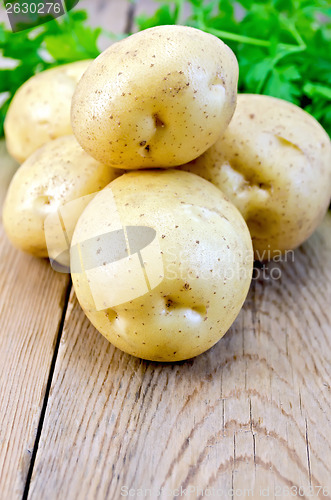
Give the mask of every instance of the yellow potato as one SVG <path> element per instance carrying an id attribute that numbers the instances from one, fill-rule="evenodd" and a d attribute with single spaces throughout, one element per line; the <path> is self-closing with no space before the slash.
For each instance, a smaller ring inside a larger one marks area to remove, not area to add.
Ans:
<path id="1" fill-rule="evenodd" d="M 3 224 L 9 239 L 15 247 L 39 257 L 47 257 L 48 253 L 44 230 L 45 220 L 52 215 L 57 216 L 59 209 L 72 201 L 99 191 L 119 174 L 113 169 L 101 164 L 85 153 L 72 135 L 62 137 L 48 143 L 31 155 L 25 163 L 20 166 L 13 178 L 9 187 L 3 208 Z M 72 232 L 77 219 L 86 204 L 83 203 L 82 207 L 73 206 L 71 212 L 65 211 L 62 217 L 67 233 Z M 64 242 L 60 241 L 50 243 L 55 254 L 65 250 L 65 238 Z M 57 228 L 53 225 L 54 238 L 60 236 Z M 54 225 L 58 222 L 50 218 Z M 52 236 L 52 228 L 48 229 Z"/>
<path id="2" fill-rule="evenodd" d="M 171 169 L 133 172 L 127 173 L 112 182 L 91 201 L 78 220 L 73 236 L 71 250 L 71 267 L 73 283 L 78 300 L 91 322 L 108 340 L 123 351 L 145 359 L 160 361 L 177 361 L 193 357 L 207 350 L 223 336 L 237 316 L 248 292 L 252 274 L 253 250 L 248 228 L 238 210 L 210 183 L 192 174 Z"/>
<path id="3" fill-rule="evenodd" d="M 0 139 L 0 200 L 4 200 L 9 185 L 12 178 L 19 165 L 8 153 L 6 148 L 5 139 Z M 0 215 L 1 217 L 2 206 L 0 206 Z"/>
<path id="4" fill-rule="evenodd" d="M 262 95 L 249 95 L 238 95 L 237 107 L 233 119 L 222 137 L 202 156 L 183 168 L 201 176 L 215 184 L 237 207 L 245 218 L 251 233 L 256 258 L 261 261 L 280 256 L 282 252 L 293 249 L 298 246 L 309 237 L 321 221 L 329 205 L 331 194 L 331 145 L 328 135 L 314 118 L 298 107 L 286 101 Z"/>
<path id="5" fill-rule="evenodd" d="M 217 38 L 194 28 L 179 26 L 159 26 L 135 34 L 109 47 L 92 63 L 80 81 L 74 94 L 72 108 L 72 124 L 75 135 L 84 149 L 99 161 L 127 169 L 176 166 L 197 157 L 214 143 L 229 123 L 235 109 L 238 77 L 238 66 L 236 58 L 230 48 Z"/>
<path id="6" fill-rule="evenodd" d="M 50 69 L 33 76 L 18 89 L 9 107 L 4 125 L 7 147 L 10 154 L 21 163 L 40 147 L 47 142 L 63 135 L 72 134 L 70 119 L 71 100 L 77 83 L 91 61 L 85 60 Z"/>

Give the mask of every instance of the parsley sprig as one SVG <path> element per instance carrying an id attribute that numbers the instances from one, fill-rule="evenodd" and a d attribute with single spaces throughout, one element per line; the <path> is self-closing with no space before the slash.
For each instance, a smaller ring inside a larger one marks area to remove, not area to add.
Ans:
<path id="1" fill-rule="evenodd" d="M 85 59 L 98 57 L 100 51 L 97 44 L 100 33 L 106 33 L 100 28 L 92 28 L 87 25 L 87 13 L 82 10 L 77 11 L 70 11 L 60 18 L 31 29 L 16 33 L 7 30 L 4 24 L 0 22 L 0 53 L 5 62 L 8 57 L 8 67 L 0 68 L 0 93 L 1 97 L 0 118 L 0 138 L 3 134 L 3 124 L 8 107 L 15 92 L 25 81 L 36 73 L 58 65 Z"/>
<path id="2" fill-rule="evenodd" d="M 162 24 L 183 24 L 195 27 L 217 36 L 226 42 L 236 54 L 240 66 L 239 91 L 249 93 L 260 93 L 275 96 L 298 104 L 316 117 L 331 136 L 331 60 L 330 56 L 331 38 L 331 9 L 328 0 L 167 0 L 161 0 L 161 4 L 152 17 L 140 15 L 136 20 L 139 30 Z"/>
<path id="3" fill-rule="evenodd" d="M 331 136 L 331 62 L 330 58 L 331 26 L 331 11 L 328 0 L 159 0 L 160 6 L 152 16 L 141 15 L 135 19 L 139 29 L 165 24 L 184 24 L 196 27 L 219 37 L 228 43 L 237 56 L 240 68 L 239 92 L 262 93 L 285 99 L 298 104 L 317 118 Z M 100 28 L 88 27 L 86 10 L 68 11 L 65 16 L 33 29 L 13 34 L 0 23 L 0 53 L 2 57 L 14 60 L 14 67 L 0 69 L 0 136 L 3 135 L 3 122 L 10 102 L 17 89 L 34 74 L 54 66 L 88 58 L 94 58 L 99 54 L 98 41 L 100 34 L 113 35 Z"/>

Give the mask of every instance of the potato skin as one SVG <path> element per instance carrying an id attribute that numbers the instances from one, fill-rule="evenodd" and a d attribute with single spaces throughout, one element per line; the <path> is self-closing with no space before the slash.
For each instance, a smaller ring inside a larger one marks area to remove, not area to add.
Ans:
<path id="1" fill-rule="evenodd" d="M 237 107 L 232 121 L 222 137 L 207 151 L 201 157 L 184 167 L 184 169 L 195 173 L 214 183 L 237 207 L 245 218 L 252 236 L 256 259 L 261 260 L 278 257 L 280 253 L 296 248 L 309 237 L 322 220 L 329 205 L 331 194 L 331 145 L 328 135 L 313 117 L 295 105 L 283 100 L 263 95 L 238 94 Z"/>
<path id="2" fill-rule="evenodd" d="M 156 286 L 138 297 L 101 310 L 96 308 L 91 289 L 91 278 L 86 274 L 87 262 L 109 252 L 109 247 L 101 245 L 95 254 L 89 253 L 82 264 L 84 272 L 72 272 L 73 283 L 78 300 L 93 325 L 114 345 L 127 353 L 146 359 L 158 361 L 177 361 L 193 357 L 207 350 L 223 336 L 235 319 L 246 297 L 251 282 L 253 257 L 252 244 L 248 229 L 238 210 L 226 200 L 222 193 L 210 183 L 192 174 L 171 169 L 129 172 L 112 182 L 94 198 L 81 215 L 76 226 L 72 241 L 72 248 L 100 235 L 118 229 L 111 199 L 113 195 L 122 226 L 146 226 L 155 229 L 159 247 L 152 259 L 143 257 L 146 271 L 152 265 L 155 272 L 148 274 L 149 279 L 157 277 L 161 279 Z M 130 280 L 134 269 L 129 265 L 118 274 L 119 261 L 109 267 L 104 262 L 100 268 L 106 278 L 106 294 L 120 287 L 125 279 L 128 283 L 128 290 L 133 290 L 136 285 L 135 279 Z M 163 274 L 158 274 L 155 264 L 160 255 L 163 263 Z"/>
<path id="3" fill-rule="evenodd" d="M 44 231 L 44 221 L 48 215 L 56 213 L 59 208 L 68 202 L 100 190 L 119 174 L 112 168 L 102 165 L 84 152 L 73 135 L 61 137 L 48 143 L 34 153 L 19 167 L 14 176 L 9 187 L 3 208 L 3 224 L 8 237 L 14 246 L 37 257 L 48 257 Z"/>
<path id="4" fill-rule="evenodd" d="M 159 26 L 135 34 L 109 47 L 92 63 L 80 81 L 74 94 L 72 106 L 72 124 L 75 135 L 84 149 L 101 162 L 127 169 L 174 166 L 196 158 L 214 143 L 229 123 L 235 109 L 238 77 L 238 63 L 231 49 L 216 37 L 193 28 L 178 26 Z"/>
<path id="5" fill-rule="evenodd" d="M 71 134 L 70 112 L 72 96 L 77 83 L 91 61 L 90 59 L 64 65 L 41 72 L 27 80 L 17 91 L 9 107 L 4 124 L 7 147 L 10 154 L 20 163 L 24 161 L 36 150 L 47 142 L 61 136 Z"/>
<path id="6" fill-rule="evenodd" d="M 4 200 L 7 191 L 11 180 L 16 170 L 18 169 L 19 165 L 8 153 L 4 139 L 0 139 L 0 159 L 1 157 L 0 166 L 0 199 Z M 2 212 L 2 206 L 0 206 L 0 217 Z"/>

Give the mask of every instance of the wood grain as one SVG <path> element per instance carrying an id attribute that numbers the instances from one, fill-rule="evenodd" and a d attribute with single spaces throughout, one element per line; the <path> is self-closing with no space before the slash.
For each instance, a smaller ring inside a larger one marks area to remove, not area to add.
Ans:
<path id="1" fill-rule="evenodd" d="M 30 499 L 121 499 L 121 487 L 133 488 L 135 495 L 129 498 L 141 498 L 138 488 L 147 489 L 145 498 L 174 498 L 178 492 L 184 498 L 205 498 L 210 493 L 209 498 L 290 498 L 286 488 L 302 486 L 300 498 L 330 498 L 330 493 L 317 490 L 318 485 L 331 489 L 330 395 L 331 297 L 331 212 L 310 240 L 295 252 L 294 261 L 270 265 L 268 270 L 258 269 L 245 305 L 233 327 L 213 349 L 193 360 L 169 365 L 143 361 L 120 352 L 105 340 L 86 319 L 72 291 L 67 311 L 66 304 L 67 277 L 53 272 L 45 261 L 36 260 L 11 248 L 0 227 L 0 485 L 0 499 L 16 499 L 22 497 L 23 490 Z M 90 10 L 91 23 L 119 33 L 128 26 L 129 4 L 127 0 L 81 0 L 79 5 Z M 0 149 L 0 199 L 16 166 Z M 150 12 L 155 7 L 151 0 L 138 0 L 137 12 Z M 278 267 L 281 273 L 280 279 L 270 279 L 271 273 L 277 278 Z M 66 311 L 63 332 L 61 319 Z"/>
<path id="2" fill-rule="evenodd" d="M 54 273 L 46 261 L 40 261 L 22 253 L 11 246 L 4 233 L 2 224 L 0 224 L 0 406 L 0 472 L 1 498 L 8 499 L 21 497 L 24 489 L 27 476 L 36 433 L 43 403 L 43 399 L 47 382 L 64 305 L 64 299 L 69 280 L 67 276 Z M 0 166 L 1 194 L 0 205 L 2 205 L 5 188 L 18 165 L 5 154 L 3 141 L 0 143 Z"/>
<path id="3" fill-rule="evenodd" d="M 84 316 L 72 293 L 67 313 L 30 490 L 30 499 L 49 498 L 121 498 L 121 487 L 151 489 L 151 498 L 156 498 L 159 488 L 166 489 L 160 498 L 174 498 L 174 488 L 217 488 L 223 491 L 223 498 L 231 498 L 231 489 L 238 493 L 252 489 L 256 498 L 260 498 L 260 489 L 268 488 L 268 498 L 286 498 L 286 493 L 279 495 L 284 487 L 302 487 L 306 493 L 303 498 L 317 498 L 317 490 L 309 497 L 309 486 L 331 487 L 330 400 L 330 373 L 331 313 L 329 305 L 331 294 L 331 213 L 310 240 L 294 253 L 294 262 L 277 264 L 282 278 L 272 280 L 259 278 L 254 280 L 245 306 L 233 327 L 219 343 L 208 352 L 190 361 L 167 365 L 139 360 L 115 349 L 95 330 Z M 187 498 L 203 497 L 199 495 L 187 494 Z"/>
<path id="4" fill-rule="evenodd" d="M 128 15 L 133 6 L 133 4 L 128 0 L 80 0 L 78 6 L 78 7 L 86 10 L 89 15 L 88 23 L 92 26 L 101 26 L 110 34 L 118 35 L 128 30 Z M 115 38 L 110 36 L 101 35 L 98 41 L 99 50 L 105 50 L 110 44 L 114 42 Z"/>
<path id="5" fill-rule="evenodd" d="M 1 3 L 0 6 L 0 22 L 5 24 L 8 29 L 10 26 L 7 14 L 3 3 Z"/>
<path id="6" fill-rule="evenodd" d="M 68 300 L 67 293 L 70 277 L 53 272 L 46 260 L 39 260 L 22 253 L 11 246 L 0 222 L 0 413 L 0 498 L 7 499 L 21 498 L 29 481 L 31 459 L 37 446 L 36 439 L 38 428 L 42 423 L 43 408 L 47 402 L 47 385 L 52 372 L 52 361 L 56 353 L 56 343 L 61 333 L 63 316 Z M 116 33 L 120 32 L 125 25 L 126 15 L 129 3 L 125 0 L 120 3 L 114 0 L 109 2 L 101 1 L 89 3 L 92 23 L 99 19 L 99 24 Z M 4 140 L 0 140 L 0 214 L 7 187 L 18 165 L 6 154 Z M 0 20 L 8 25 L 8 21 L 4 8 L 0 8 Z"/>

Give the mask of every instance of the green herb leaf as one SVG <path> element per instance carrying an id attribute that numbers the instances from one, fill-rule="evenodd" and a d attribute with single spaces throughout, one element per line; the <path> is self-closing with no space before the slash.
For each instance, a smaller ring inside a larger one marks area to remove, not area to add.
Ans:
<path id="1" fill-rule="evenodd" d="M 185 19 L 180 18 L 180 23 L 196 27 L 219 37 L 230 46 L 237 56 L 240 70 L 239 83 L 239 92 L 262 93 L 285 99 L 298 104 L 317 118 L 331 136 L 331 105 L 330 101 L 331 63 L 330 55 L 331 37 L 331 8 L 328 0 L 239 0 L 177 0 L 171 1 L 161 0 L 161 6 L 153 17 L 140 16 L 136 21 L 140 29 L 157 25 L 175 23 L 176 11 L 189 12 Z"/>
<path id="2" fill-rule="evenodd" d="M 0 106 L 0 136 L 3 135 L 3 124 L 10 102 L 16 91 L 25 81 L 38 72 L 60 64 L 64 64 L 80 60 L 97 57 L 100 53 L 97 43 L 102 30 L 98 28 L 93 29 L 86 24 L 87 14 L 84 10 L 70 11 L 60 18 L 49 22 L 35 28 L 17 33 L 13 33 L 5 28 L 5 24 L 0 24 L 0 53 L 3 58 L 16 61 L 16 68 L 0 69 L 0 93 L 7 96 Z"/>

